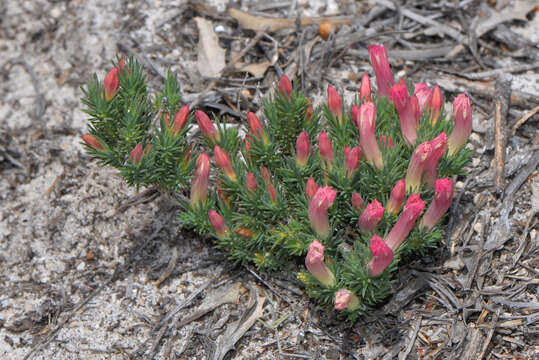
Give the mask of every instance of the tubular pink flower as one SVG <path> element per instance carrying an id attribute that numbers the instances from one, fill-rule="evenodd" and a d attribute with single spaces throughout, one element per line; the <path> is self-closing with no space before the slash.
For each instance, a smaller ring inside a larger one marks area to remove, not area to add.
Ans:
<path id="1" fill-rule="evenodd" d="M 372 101 L 371 96 L 371 90 L 370 81 L 369 77 L 366 72 L 365 72 L 362 77 L 361 81 L 360 90 L 360 102 L 361 104 L 365 102 L 370 102 Z"/>
<path id="2" fill-rule="evenodd" d="M 375 105 L 371 102 L 367 102 L 359 107 L 359 112 L 354 112 L 360 118 L 356 121 L 359 125 L 360 139 L 360 144 L 362 151 L 367 161 L 373 165 L 379 170 L 384 169 L 384 164 L 382 154 L 378 146 L 377 139 L 375 134 L 376 122 L 376 110 Z"/>
<path id="3" fill-rule="evenodd" d="M 360 216 L 358 222 L 359 228 L 364 232 L 370 232 L 375 230 L 378 224 L 383 217 L 384 212 L 384 208 L 379 201 L 375 198 L 372 202 L 367 205 L 365 209 Z"/>
<path id="4" fill-rule="evenodd" d="M 198 207 L 201 203 L 206 201 L 208 193 L 208 183 L 210 168 L 210 158 L 208 154 L 204 152 L 197 158 L 194 176 L 191 185 L 190 203 L 192 207 Z"/>
<path id="5" fill-rule="evenodd" d="M 104 84 L 103 84 L 105 92 L 105 97 L 107 102 L 112 100 L 118 89 L 119 85 L 119 70 L 116 66 L 113 69 L 109 71 L 104 80 Z"/>
<path id="6" fill-rule="evenodd" d="M 271 178 L 270 175 L 269 171 L 266 167 L 262 166 L 261 165 L 260 170 L 261 176 L 266 183 L 269 183 Z"/>
<path id="7" fill-rule="evenodd" d="M 307 132 L 302 132 L 298 137 L 296 143 L 296 162 L 299 167 L 303 167 L 307 165 L 310 149 L 310 145 L 309 136 Z"/>
<path id="8" fill-rule="evenodd" d="M 335 279 L 333 274 L 327 267 L 324 262 L 324 253 L 325 247 L 319 242 L 316 239 L 310 244 L 307 255 L 305 259 L 305 264 L 309 272 L 319 281 L 326 286 L 333 286 L 335 283 Z"/>
<path id="9" fill-rule="evenodd" d="M 437 166 L 439 161 L 444 154 L 447 150 L 447 136 L 445 132 L 441 132 L 438 136 L 430 141 L 431 149 L 431 153 L 426 162 L 425 161 L 423 182 L 424 182 L 432 186 L 436 180 L 437 176 Z"/>
<path id="10" fill-rule="evenodd" d="M 385 239 L 385 243 L 395 252 L 406 238 L 414 226 L 418 218 L 425 207 L 425 203 L 417 193 L 409 197 L 399 218 Z"/>
<path id="11" fill-rule="evenodd" d="M 400 82 L 393 85 L 390 90 L 390 99 L 394 105 L 398 113 L 400 121 L 401 129 L 404 139 L 409 146 L 415 145 L 417 138 L 417 122 L 416 113 L 414 109 L 414 105 L 409 95 L 407 86 L 401 78 Z"/>
<path id="12" fill-rule="evenodd" d="M 318 145 L 321 158 L 325 161 L 331 164 L 334 158 L 333 153 L 332 146 L 328 136 L 326 132 L 322 131 L 319 135 L 318 141 Z"/>
<path id="13" fill-rule="evenodd" d="M 182 131 L 185 126 L 188 119 L 190 108 L 189 110 L 189 105 L 186 105 L 181 108 L 180 109 L 175 116 L 173 122 L 173 133 L 177 135 L 178 133 Z"/>
<path id="14" fill-rule="evenodd" d="M 267 144 L 267 139 L 265 134 L 263 128 L 262 124 L 258 117 L 252 112 L 248 112 L 247 114 L 247 118 L 249 125 L 249 126 L 254 137 L 255 138 L 262 138 L 265 144 L 266 142 Z"/>
<path id="15" fill-rule="evenodd" d="M 439 116 L 443 103 L 443 99 L 441 91 L 438 85 L 435 85 L 435 86 L 429 99 L 428 108 L 430 112 L 430 117 L 429 122 L 432 126 L 433 125 L 435 124 Z"/>
<path id="16" fill-rule="evenodd" d="M 307 180 L 306 185 L 306 194 L 309 199 L 311 199 L 316 193 L 319 187 L 313 178 L 314 177 L 311 177 Z"/>
<path id="17" fill-rule="evenodd" d="M 328 99 L 328 105 L 331 113 L 335 116 L 341 120 L 342 116 L 342 100 L 341 98 L 334 87 L 330 85 L 329 84 L 327 89 Z"/>
<path id="18" fill-rule="evenodd" d="M 387 51 L 383 45 L 369 45 L 368 50 L 373 68 L 375 73 L 378 89 L 378 96 L 389 97 L 390 95 L 390 88 L 394 83 L 393 75 L 390 68 Z"/>
<path id="19" fill-rule="evenodd" d="M 208 213 L 210 222 L 215 231 L 220 238 L 224 238 L 228 237 L 229 233 L 229 230 L 225 224 L 223 217 L 215 211 L 211 209 Z"/>
<path id="20" fill-rule="evenodd" d="M 292 84 L 289 78 L 284 74 L 283 74 L 279 82 L 279 90 L 281 94 L 285 97 L 291 97 L 293 88 Z"/>
<path id="21" fill-rule="evenodd" d="M 351 118 L 354 124 L 357 126 L 357 127 L 359 131 L 360 126 L 359 122 L 360 116 L 360 110 L 357 106 L 353 105 L 352 104 L 351 111 Z"/>
<path id="22" fill-rule="evenodd" d="M 454 100 L 453 106 L 454 120 L 454 127 L 452 132 L 448 139 L 449 155 L 453 155 L 467 142 L 472 130 L 472 117 L 470 99 L 463 94 L 459 94 Z"/>
<path id="23" fill-rule="evenodd" d="M 389 214 L 393 215 L 397 215 L 400 211 L 406 194 L 405 187 L 405 180 L 399 180 L 391 192 L 390 198 L 386 206 L 386 210 Z"/>
<path id="24" fill-rule="evenodd" d="M 246 176 L 246 180 L 245 183 L 247 190 L 252 192 L 256 191 L 257 187 L 257 181 L 253 173 L 252 172 L 248 172 Z"/>
<path id="25" fill-rule="evenodd" d="M 352 175 L 356 170 L 358 168 L 361 157 L 361 151 L 360 147 L 355 147 L 350 150 L 349 151 L 345 151 L 345 162 L 347 170 L 347 176 L 351 178 Z M 345 149 L 346 150 L 346 146 Z"/>
<path id="26" fill-rule="evenodd" d="M 419 121 L 421 117 L 421 114 L 418 99 L 416 95 L 411 95 L 410 99 L 412 108 L 412 111 L 414 115 L 414 117 L 416 121 L 416 127 L 419 125 Z"/>
<path id="27" fill-rule="evenodd" d="M 89 146 L 95 149 L 100 150 L 104 150 L 104 148 L 97 138 L 92 135 L 88 134 L 85 134 L 81 136 L 82 140 Z"/>
<path id="28" fill-rule="evenodd" d="M 417 146 L 417 147 L 414 151 L 410 160 L 405 180 L 406 184 L 406 190 L 413 192 L 417 192 L 420 188 L 425 167 L 427 160 L 431 155 L 432 149 L 429 141 L 426 141 Z"/>
<path id="29" fill-rule="evenodd" d="M 414 94 L 417 97 L 419 105 L 420 113 L 423 114 L 423 112 L 427 109 L 430 96 L 431 96 L 431 91 L 427 85 L 428 84 L 422 83 L 417 83 L 415 84 L 414 85 Z"/>
<path id="30" fill-rule="evenodd" d="M 426 227 L 429 232 L 443 216 L 447 211 L 451 205 L 453 193 L 453 180 L 448 178 L 443 179 L 438 179 L 434 184 L 434 197 L 432 202 L 425 213 L 420 223 L 420 227 Z"/>
<path id="31" fill-rule="evenodd" d="M 270 181 L 267 185 L 267 189 L 271 200 L 273 204 L 276 204 L 277 202 L 277 192 L 275 187 Z"/>
<path id="32" fill-rule="evenodd" d="M 364 206 L 364 201 L 361 196 L 360 193 L 353 193 L 351 198 L 352 202 L 352 206 L 357 210 L 362 210 Z"/>
<path id="33" fill-rule="evenodd" d="M 130 157 L 132 161 L 136 164 L 138 164 L 141 160 L 143 153 L 142 145 L 141 144 L 137 144 L 132 150 L 130 153 Z"/>
<path id="34" fill-rule="evenodd" d="M 394 145 L 394 143 L 391 137 L 392 136 L 387 135 L 387 136 L 382 134 L 382 135 L 379 136 L 379 141 L 380 145 L 387 147 L 387 149 L 391 149 Z"/>
<path id="35" fill-rule="evenodd" d="M 200 110 L 196 110 L 198 111 L 195 111 L 195 116 L 199 127 L 202 133 L 207 137 L 213 142 L 214 142 L 219 139 L 219 135 L 214 125 L 209 118 L 207 114 Z"/>
<path id="36" fill-rule="evenodd" d="M 317 234 L 324 239 L 328 237 L 330 232 L 330 227 L 328 222 L 327 213 L 328 210 L 332 205 L 337 194 L 338 193 L 329 186 L 319 188 L 309 203 L 308 213 L 311 225 Z"/>
<path id="37" fill-rule="evenodd" d="M 359 298 L 355 294 L 350 291 L 346 289 L 341 289 L 336 292 L 334 302 L 334 309 L 340 311 L 344 310 L 353 311 L 359 309 Z"/>
<path id="38" fill-rule="evenodd" d="M 394 253 L 390 247 L 377 235 L 373 235 L 373 236 L 370 240 L 369 248 L 373 257 L 367 265 L 368 272 L 370 277 L 376 277 L 382 274 L 386 268 L 390 265 L 394 258 Z"/>
<path id="39" fill-rule="evenodd" d="M 215 160 L 217 164 L 228 178 L 233 181 L 237 180 L 236 179 L 236 175 L 232 167 L 232 164 L 230 158 L 226 152 L 218 145 L 214 145 L 214 152 Z"/>

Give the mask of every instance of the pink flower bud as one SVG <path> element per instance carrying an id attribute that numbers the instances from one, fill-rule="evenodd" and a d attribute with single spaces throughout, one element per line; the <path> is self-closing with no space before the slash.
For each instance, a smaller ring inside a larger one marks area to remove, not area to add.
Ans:
<path id="1" fill-rule="evenodd" d="M 305 123 L 307 123 L 311 120 L 313 113 L 313 108 L 312 103 L 310 99 L 306 99 L 309 105 L 308 106 L 306 109 L 306 118 Z"/>
<path id="2" fill-rule="evenodd" d="M 265 144 L 267 141 L 267 139 L 265 134 L 263 128 L 262 124 L 258 117 L 252 112 L 248 112 L 247 115 L 247 119 L 252 133 L 255 138 L 262 138 Z"/>
<path id="3" fill-rule="evenodd" d="M 378 90 L 378 95 L 382 97 L 390 97 L 390 86 L 394 84 L 393 75 L 390 68 L 387 51 L 383 45 L 369 45 L 368 50 L 373 68 L 375 73 L 377 82 Z"/>
<path id="4" fill-rule="evenodd" d="M 430 143 L 426 141 L 417 146 L 412 155 L 409 163 L 407 172 L 405 180 L 406 184 L 406 189 L 409 191 L 415 192 L 419 191 L 421 184 L 426 162 L 429 157 L 430 157 L 432 150 Z"/>
<path id="5" fill-rule="evenodd" d="M 296 143 L 296 162 L 299 167 L 303 167 L 307 165 L 310 149 L 309 136 L 307 132 L 302 132 L 298 137 Z"/>
<path id="6" fill-rule="evenodd" d="M 229 230 L 225 224 L 223 217 L 215 211 L 211 209 L 208 213 L 210 222 L 215 231 L 220 238 L 224 238 L 228 237 L 229 233 Z"/>
<path id="7" fill-rule="evenodd" d="M 359 147 L 355 147 L 353 148 L 347 152 L 345 150 L 345 160 L 347 171 L 347 176 L 351 178 L 352 175 L 356 170 L 358 168 L 361 157 L 361 150 Z"/>
<path id="8" fill-rule="evenodd" d="M 176 134 L 180 133 L 183 129 L 188 119 L 190 108 L 189 110 L 189 105 L 186 105 L 181 108 L 180 109 L 175 116 L 173 122 L 174 124 L 173 129 L 173 133 Z"/>
<path id="9" fill-rule="evenodd" d="M 306 194 L 309 199 L 311 199 L 316 193 L 319 187 L 315 181 L 311 176 L 307 181 L 306 184 Z"/>
<path id="10" fill-rule="evenodd" d="M 310 245 L 308 251 L 307 255 L 305 259 L 305 264 L 308 270 L 313 276 L 315 278 L 323 284 L 327 286 L 333 286 L 335 283 L 335 279 L 333 274 L 327 267 L 324 262 L 324 251 L 325 249 L 323 245 L 315 239 Z"/>
<path id="11" fill-rule="evenodd" d="M 387 147 L 387 149 L 391 149 L 394 145 L 394 143 L 391 137 L 392 136 L 387 135 L 387 136 L 382 134 L 382 135 L 379 136 L 379 139 L 380 145 Z"/>
<path id="12" fill-rule="evenodd" d="M 441 91 L 437 84 L 435 86 L 430 97 L 428 107 L 430 111 L 430 117 L 429 121 L 431 125 L 434 125 L 436 122 L 440 113 L 443 103 L 443 99 Z"/>
<path id="13" fill-rule="evenodd" d="M 359 300 L 357 296 L 349 290 L 345 289 L 341 289 L 336 292 L 334 302 L 334 309 L 340 311 L 344 310 L 353 311 L 359 309 Z"/>
<path id="14" fill-rule="evenodd" d="M 384 208 L 379 201 L 375 198 L 372 202 L 367 205 L 365 209 L 360 216 L 358 222 L 359 228 L 364 232 L 370 232 L 375 230 L 378 224 L 383 217 L 384 212 Z"/>
<path id="15" fill-rule="evenodd" d="M 257 181 L 253 173 L 252 172 L 248 172 L 246 176 L 246 180 L 245 182 L 247 190 L 252 192 L 256 191 L 257 187 Z"/>
<path id="16" fill-rule="evenodd" d="M 330 163 L 334 160 L 332 146 L 330 141 L 325 131 L 323 131 L 319 134 L 318 143 L 319 150 L 322 160 L 323 160 L 329 163 Z"/>
<path id="17" fill-rule="evenodd" d="M 352 206 L 357 210 L 362 210 L 364 206 L 364 201 L 361 196 L 360 193 L 353 193 L 351 197 L 352 199 Z"/>
<path id="18" fill-rule="evenodd" d="M 394 258 L 394 253 L 379 236 L 375 235 L 370 239 L 369 247 L 373 257 L 367 265 L 368 272 L 370 277 L 376 277 L 382 274 L 386 268 L 390 265 Z"/>
<path id="19" fill-rule="evenodd" d="M 339 119 L 342 118 L 342 100 L 341 98 L 334 87 L 330 85 L 329 84 L 327 89 L 328 99 L 328 105 L 331 113 L 335 116 L 339 118 Z"/>
<path id="20" fill-rule="evenodd" d="M 330 232 L 330 229 L 327 216 L 327 212 L 329 208 L 333 203 L 336 196 L 338 193 L 329 186 L 319 188 L 309 203 L 308 213 L 311 225 L 317 234 L 324 239 L 328 237 Z"/>
<path id="21" fill-rule="evenodd" d="M 399 218 L 385 239 L 385 243 L 395 252 L 406 238 L 414 226 L 418 218 L 425 207 L 425 202 L 421 200 L 419 194 L 415 194 L 409 197 Z"/>
<path id="22" fill-rule="evenodd" d="M 393 215 L 397 215 L 400 211 L 406 194 L 405 187 L 405 180 L 399 180 L 391 192 L 390 198 L 386 206 L 386 210 L 389 214 Z"/>
<path id="23" fill-rule="evenodd" d="M 89 146 L 95 149 L 100 150 L 104 150 L 104 148 L 99 141 L 99 140 L 92 135 L 89 134 L 85 134 L 81 136 L 82 140 Z"/>
<path id="24" fill-rule="evenodd" d="M 230 180 L 235 181 L 236 179 L 236 175 L 232 167 L 232 164 L 230 158 L 226 152 L 218 145 L 214 145 L 214 154 L 216 163 Z"/>
<path id="25" fill-rule="evenodd" d="M 261 165 L 260 170 L 261 176 L 266 183 L 269 183 L 270 181 L 270 175 L 269 171 L 266 167 L 262 166 Z"/>
<path id="26" fill-rule="evenodd" d="M 355 111 L 353 112 L 360 118 L 355 122 L 359 124 L 360 138 L 360 144 L 362 152 L 365 156 L 366 160 L 380 170 L 384 169 L 384 164 L 382 154 L 378 146 L 378 145 L 375 133 L 376 123 L 376 110 L 375 105 L 371 102 L 367 102 L 359 107 L 359 112 Z"/>
<path id="27" fill-rule="evenodd" d="M 424 83 L 418 83 L 414 84 L 414 94 L 417 97 L 419 105 L 420 113 L 423 114 L 423 112 L 427 109 L 430 96 L 431 96 L 431 91 L 428 86 Z"/>
<path id="28" fill-rule="evenodd" d="M 467 142 L 472 130 L 472 117 L 470 99 L 463 94 L 459 94 L 454 100 L 453 106 L 454 120 L 454 127 L 452 132 L 448 139 L 449 156 L 454 154 Z"/>
<path id="29" fill-rule="evenodd" d="M 412 101 L 409 95 L 407 86 L 402 79 L 400 82 L 393 85 L 390 90 L 390 98 L 396 109 L 399 115 L 401 129 L 404 138 L 408 145 L 412 146 L 415 145 L 417 138 L 417 120 L 416 115 Z"/>
<path id="30" fill-rule="evenodd" d="M 370 81 L 369 77 L 366 72 L 365 72 L 362 77 L 361 81 L 360 90 L 360 103 L 369 102 L 371 102 L 371 90 Z"/>
<path id="31" fill-rule="evenodd" d="M 284 74 L 283 74 L 279 82 L 279 90 L 282 95 L 286 97 L 291 97 L 293 88 L 292 84 L 289 78 Z"/>
<path id="32" fill-rule="evenodd" d="M 199 127 L 202 133 L 212 141 L 214 142 L 219 139 L 218 138 L 219 136 L 217 131 L 214 125 L 209 118 L 203 111 L 199 110 L 195 111 L 195 116 Z"/>
<path id="33" fill-rule="evenodd" d="M 198 207 L 202 203 L 206 201 L 208 194 L 208 184 L 210 168 L 210 158 L 207 153 L 203 152 L 197 159 L 196 164 L 194 175 L 191 185 L 190 203 L 193 208 Z"/>
<path id="34" fill-rule="evenodd" d="M 115 67 L 110 71 L 109 71 L 104 80 L 104 84 L 105 96 L 107 102 L 112 100 L 118 89 L 119 85 L 119 68 Z"/>
<path id="35" fill-rule="evenodd" d="M 420 227 L 426 227 L 429 232 L 443 216 L 447 211 L 451 205 L 453 193 L 453 180 L 448 178 L 443 179 L 438 179 L 434 184 L 434 197 L 432 202 L 422 218 Z"/>
<path id="36" fill-rule="evenodd" d="M 423 181 L 431 186 L 433 185 L 436 180 L 437 176 L 437 166 L 440 159 L 444 155 L 447 150 L 447 137 L 445 132 L 441 132 L 436 138 L 432 139 L 429 143 L 431 146 L 431 153 L 426 162 L 424 168 L 424 172 Z"/>
<path id="37" fill-rule="evenodd" d="M 273 204 L 276 204 L 277 202 L 277 192 L 275 187 L 270 181 L 267 185 L 267 187 L 268 193 Z"/>
<path id="38" fill-rule="evenodd" d="M 141 144 L 137 144 L 131 151 L 130 153 L 130 157 L 132 161 L 136 164 L 138 164 L 140 161 L 142 157 L 143 153 L 142 145 Z"/>

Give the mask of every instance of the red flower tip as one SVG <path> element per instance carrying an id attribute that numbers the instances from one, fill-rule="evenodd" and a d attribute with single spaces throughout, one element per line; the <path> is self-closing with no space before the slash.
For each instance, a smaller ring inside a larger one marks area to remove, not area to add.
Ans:
<path id="1" fill-rule="evenodd" d="M 142 145 L 139 143 L 131 150 L 130 155 L 131 160 L 136 164 L 138 164 L 140 161 L 142 157 L 143 153 Z"/>
<path id="2" fill-rule="evenodd" d="M 104 80 L 104 85 L 105 95 L 106 101 L 111 101 L 118 89 L 119 85 L 119 69 L 115 66 L 106 76 Z"/>
<path id="3" fill-rule="evenodd" d="M 209 118 L 207 114 L 200 110 L 196 110 L 198 111 L 195 111 L 195 115 L 199 128 L 203 134 L 211 140 L 213 141 L 217 140 L 218 134 L 216 129 L 214 125 L 210 119 Z"/>
<path id="4" fill-rule="evenodd" d="M 307 181 L 306 184 L 306 194 L 309 199 L 311 199 L 316 193 L 319 187 L 315 181 L 311 176 Z"/>
<path id="5" fill-rule="evenodd" d="M 293 88 L 292 84 L 289 78 L 283 73 L 279 82 L 279 90 L 283 96 L 290 97 L 291 97 Z"/>
<path id="6" fill-rule="evenodd" d="M 186 105 L 181 108 L 180 109 L 175 116 L 173 122 L 174 123 L 173 128 L 173 133 L 176 134 L 180 133 L 184 128 L 188 119 L 190 108 L 189 110 L 189 105 Z"/>
<path id="7" fill-rule="evenodd" d="M 303 167 L 307 165 L 310 149 L 309 136 L 307 132 L 302 132 L 298 137 L 296 143 L 296 162 L 298 166 Z"/>
<path id="8" fill-rule="evenodd" d="M 92 135 L 88 134 L 85 134 L 81 136 L 82 140 L 89 146 L 96 149 L 100 150 L 104 150 L 104 148 L 99 141 L 99 140 Z"/>
<path id="9" fill-rule="evenodd" d="M 368 50 L 373 68 L 375 73 L 378 89 L 378 95 L 382 97 L 389 97 L 390 95 L 389 89 L 394 83 L 393 75 L 390 68 L 387 51 L 383 45 L 369 45 Z"/>

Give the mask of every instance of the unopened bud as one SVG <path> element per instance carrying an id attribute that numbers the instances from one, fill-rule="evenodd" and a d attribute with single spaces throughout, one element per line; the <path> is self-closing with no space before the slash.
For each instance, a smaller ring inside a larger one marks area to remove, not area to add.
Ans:
<path id="1" fill-rule="evenodd" d="M 364 232 L 370 232 L 375 230 L 378 224 L 383 217 L 384 212 L 384 208 L 381 204 L 376 198 L 372 202 L 367 205 L 365 209 L 360 216 L 358 222 L 359 228 Z"/>
<path id="2" fill-rule="evenodd" d="M 448 141 L 449 155 L 453 155 L 461 148 L 462 148 L 467 141 L 472 131 L 472 117 L 470 99 L 463 94 L 459 94 L 454 100 L 453 106 L 454 120 L 454 126 L 450 136 L 449 135 Z"/>
<path id="3" fill-rule="evenodd" d="M 107 102 L 112 100 L 118 89 L 119 85 L 119 71 L 117 67 L 114 67 L 106 76 L 104 80 L 104 84 L 105 96 Z"/>
<path id="4" fill-rule="evenodd" d="M 383 45 L 369 45 L 368 50 L 373 68 L 375 73 L 378 89 L 378 95 L 381 97 L 390 97 L 390 88 L 394 83 L 393 75 L 390 68 L 387 51 Z"/>
<path id="5" fill-rule="evenodd" d="M 285 97 L 291 97 L 293 89 L 292 83 L 291 82 L 289 78 L 284 74 L 283 74 L 279 82 L 279 90 L 281 94 Z"/>
<path id="6" fill-rule="evenodd" d="M 136 164 L 138 164 L 141 160 L 143 153 L 142 145 L 139 143 L 131 150 L 130 155 L 131 160 Z"/>
<path id="7" fill-rule="evenodd" d="M 82 140 L 89 146 L 95 149 L 100 150 L 104 150 L 104 148 L 99 141 L 99 140 L 92 135 L 88 134 L 85 134 L 81 136 Z"/>

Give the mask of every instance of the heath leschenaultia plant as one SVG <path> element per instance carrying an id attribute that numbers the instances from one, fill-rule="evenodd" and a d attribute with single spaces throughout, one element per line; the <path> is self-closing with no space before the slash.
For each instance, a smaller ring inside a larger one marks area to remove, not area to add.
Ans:
<path id="1" fill-rule="evenodd" d="M 441 238 L 440 221 L 451 205 L 454 176 L 462 174 L 470 152 L 463 148 L 471 132 L 471 110 L 469 98 L 462 94 L 455 98 L 452 118 L 447 120 L 442 108 L 442 94 L 437 85 L 432 90 L 425 84 L 413 84 L 413 92 L 403 79 L 395 83 L 384 47 L 372 45 L 369 50 L 377 82 L 378 94 L 371 92 L 370 78 L 364 73 L 355 103 L 348 107 L 333 86 L 327 87 L 327 104 L 317 107 L 283 75 L 275 89 L 264 101 L 260 114 L 247 113 L 247 134 L 240 140 L 238 130 L 208 116 L 198 109 L 194 114 L 207 148 L 191 160 L 192 139 L 187 138 L 191 116 L 188 106 L 181 104 L 180 90 L 174 76 L 168 75 L 164 91 L 153 98 L 149 97 L 140 65 L 132 60 L 119 62 L 101 84 L 96 77 L 84 90 L 90 133 L 83 136 L 87 151 L 104 165 L 115 166 L 130 185 L 156 186 L 174 193 L 190 193 L 190 198 L 177 196 L 184 209 L 179 217 L 185 226 L 215 238 L 217 246 L 226 250 L 232 260 L 242 263 L 253 263 L 260 269 L 279 269 L 303 257 L 306 270 L 297 275 L 310 296 L 354 319 L 386 296 L 398 263 L 408 255 L 416 254 L 436 245 Z M 211 157 L 215 165 L 211 176 Z"/>

